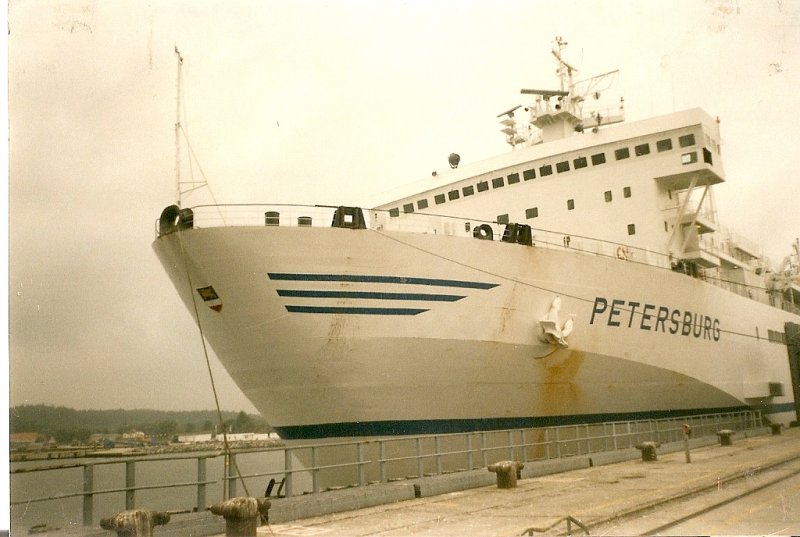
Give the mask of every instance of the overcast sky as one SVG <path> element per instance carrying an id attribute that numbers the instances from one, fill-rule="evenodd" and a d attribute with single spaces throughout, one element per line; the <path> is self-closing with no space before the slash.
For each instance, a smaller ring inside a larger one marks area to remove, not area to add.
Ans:
<path id="1" fill-rule="evenodd" d="M 720 119 L 727 181 L 715 190 L 722 223 L 758 242 L 777 260 L 800 233 L 800 187 L 796 129 L 800 82 L 800 3 L 796 1 L 559 1 L 555 2 L 451 1 L 166 1 L 134 2 L 13 0 L 9 8 L 10 230 L 9 234 L 10 404 L 41 403 L 86 408 L 208 409 L 214 406 L 198 332 L 151 249 L 155 221 L 164 207 L 175 201 L 175 45 L 184 56 L 184 125 L 218 202 L 326 203 L 368 206 L 385 200 L 382 193 L 446 167 L 447 154 L 457 151 L 467 163 L 507 150 L 495 115 L 523 101 L 519 88 L 556 86 L 550 46 L 556 34 L 570 42 L 565 55 L 579 70 L 578 79 L 619 68 L 628 121 L 698 106 Z M 214 368 L 223 409 L 254 411 L 215 359 Z"/>

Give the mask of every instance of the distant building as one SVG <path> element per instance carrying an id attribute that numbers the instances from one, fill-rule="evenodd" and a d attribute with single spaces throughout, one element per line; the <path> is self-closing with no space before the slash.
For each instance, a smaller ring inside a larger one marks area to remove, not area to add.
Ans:
<path id="1" fill-rule="evenodd" d="M 178 442 L 183 443 L 194 443 L 209 442 L 213 440 L 211 433 L 201 433 L 203 434 L 179 435 L 178 438 Z"/>
<path id="2" fill-rule="evenodd" d="M 88 442 L 91 446 L 92 445 L 107 447 L 113 447 L 115 442 L 119 440 L 122 436 L 121 434 L 113 433 L 97 433 L 90 435 Z"/>
<path id="3" fill-rule="evenodd" d="M 12 450 L 33 449 L 41 447 L 48 441 L 48 438 L 44 435 L 34 432 L 18 432 L 10 434 L 10 449 Z"/>

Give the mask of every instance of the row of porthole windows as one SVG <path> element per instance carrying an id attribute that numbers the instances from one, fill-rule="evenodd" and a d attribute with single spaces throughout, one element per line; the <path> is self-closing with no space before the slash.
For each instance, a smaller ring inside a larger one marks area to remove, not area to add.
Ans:
<path id="1" fill-rule="evenodd" d="M 530 219 L 538 217 L 538 207 L 534 207 L 532 208 L 526 209 L 526 219 Z M 499 224 L 506 224 L 510 223 L 510 219 L 508 214 L 497 215 L 496 222 Z M 627 224 L 627 233 L 630 237 L 630 235 L 635 235 L 636 231 L 635 224 Z M 568 204 L 574 201 L 572 200 L 568 200 Z"/>
<path id="2" fill-rule="evenodd" d="M 526 209 L 525 214 L 526 219 L 538 218 L 539 214 L 538 207 L 535 207 Z M 623 187 L 623 194 L 624 198 L 630 198 L 632 194 L 631 187 Z M 575 204 L 574 199 L 567 199 L 567 210 L 575 210 Z M 508 223 L 508 214 L 497 216 L 498 223 Z M 604 197 L 606 202 L 612 202 L 612 191 L 604 191 Z"/>
<path id="3" fill-rule="evenodd" d="M 475 186 L 471 185 L 434 195 L 434 204 L 439 205 L 451 201 L 472 196 L 477 192 L 484 192 L 489 190 L 489 180 L 479 181 Z M 492 189 L 503 188 L 506 184 L 511 185 L 520 182 L 520 173 L 510 173 L 507 177 L 498 177 L 491 180 Z M 662 152 L 672 150 L 673 145 L 671 137 L 656 141 L 656 152 Z M 678 145 L 683 148 L 695 145 L 695 134 L 688 134 L 678 137 Z M 650 143 L 645 143 L 634 146 L 634 155 L 643 156 L 650 154 Z M 606 154 L 603 152 L 591 155 L 590 159 L 593 167 L 606 163 Z M 627 146 L 614 151 L 615 160 L 623 160 L 630 157 L 630 150 Z M 575 170 L 588 167 L 587 157 L 578 157 L 572 160 L 572 166 Z M 556 163 L 556 173 L 562 173 L 570 171 L 570 160 L 565 160 Z M 548 163 L 539 167 L 539 177 L 545 177 L 553 174 L 553 166 Z M 522 172 L 522 180 L 528 181 L 536 178 L 536 168 L 530 168 Z M 422 210 L 428 208 L 429 204 L 427 197 L 416 201 L 416 210 Z M 402 207 L 404 213 L 413 213 L 415 209 L 414 203 L 406 203 Z M 400 208 L 393 208 L 389 210 L 390 217 L 397 217 L 400 213 Z M 707 162 L 711 160 L 709 155 Z"/>

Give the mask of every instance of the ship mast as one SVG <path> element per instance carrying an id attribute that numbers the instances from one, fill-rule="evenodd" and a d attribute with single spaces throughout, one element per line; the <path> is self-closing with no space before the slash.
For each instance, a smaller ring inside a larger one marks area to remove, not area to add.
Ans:
<path id="1" fill-rule="evenodd" d="M 180 145 L 181 117 L 180 113 L 181 105 L 181 93 L 182 69 L 183 59 L 176 45 L 174 49 L 177 61 L 176 78 L 176 117 L 174 126 L 175 138 L 175 161 L 176 193 L 177 205 L 181 208 L 181 181 L 180 170 L 181 166 L 180 153 Z"/>
<path id="2" fill-rule="evenodd" d="M 527 124 L 519 125 L 514 115 L 516 107 L 498 115 L 503 126 L 501 130 L 506 136 L 506 140 L 515 150 L 518 145 L 532 145 L 564 138 L 588 129 L 596 133 L 601 124 L 607 125 L 624 121 L 624 100 L 620 98 L 619 109 L 597 110 L 585 115 L 583 105 L 590 94 L 596 102 L 601 96 L 599 85 L 605 81 L 604 91 L 613 84 L 619 71 L 612 71 L 577 82 L 573 82 L 573 75 L 579 71 L 564 59 L 563 51 L 568 44 L 562 37 L 556 36 L 551 53 L 557 61 L 556 75 L 559 79 L 559 90 L 522 89 L 520 93 L 535 96 L 534 105 L 524 107 L 530 116 Z"/>
<path id="3" fill-rule="evenodd" d="M 186 126 L 182 120 L 184 106 L 183 101 L 182 76 L 183 58 L 176 45 L 174 49 L 177 64 L 176 89 L 176 111 L 174 127 L 175 137 L 175 171 L 177 206 L 182 207 L 188 195 L 196 190 L 206 187 L 214 205 L 217 205 L 204 172 L 194 152 L 188 137 Z M 188 178 L 182 177 L 182 166 L 181 149 L 182 141 L 186 144 L 187 152 Z M 199 175 L 195 180 L 195 166 Z"/>

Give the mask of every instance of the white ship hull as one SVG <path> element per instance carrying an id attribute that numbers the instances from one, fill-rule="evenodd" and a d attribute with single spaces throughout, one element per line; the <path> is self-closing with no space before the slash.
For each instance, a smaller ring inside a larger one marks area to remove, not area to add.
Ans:
<path id="1" fill-rule="evenodd" d="M 765 338 L 769 330 L 783 332 L 785 322 L 800 323 L 800 317 L 666 269 L 572 250 L 535 247 L 441 235 L 334 228 L 253 226 L 189 229 L 160 236 L 153 246 L 191 313 L 196 299 L 205 336 L 238 386 L 283 438 L 305 438 L 451 432 L 689 414 L 750 407 L 761 409 L 772 421 L 787 423 L 796 418 L 787 346 Z M 560 324 L 574 314 L 574 327 L 565 347 L 543 340 L 540 324 L 557 297 L 561 297 Z M 219 298 L 204 302 L 192 290 L 212 286 Z"/>

